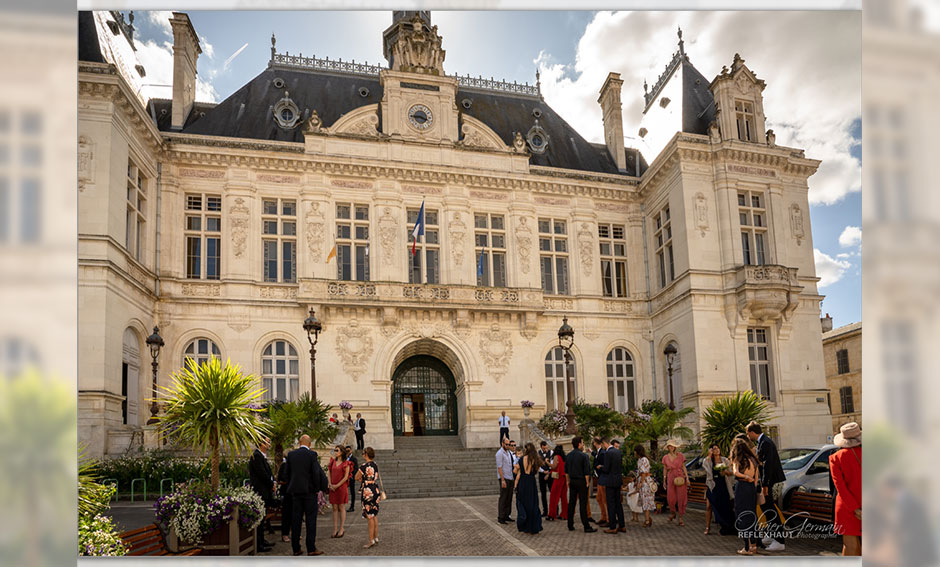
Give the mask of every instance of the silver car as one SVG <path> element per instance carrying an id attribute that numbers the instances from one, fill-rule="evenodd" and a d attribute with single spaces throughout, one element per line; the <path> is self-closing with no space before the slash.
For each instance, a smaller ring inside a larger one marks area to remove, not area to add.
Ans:
<path id="1" fill-rule="evenodd" d="M 786 480 L 779 496 L 778 502 L 783 510 L 788 509 L 793 492 L 801 488 L 807 492 L 830 492 L 829 456 L 840 448 L 831 444 L 827 444 L 816 447 L 809 447 L 787 448 L 779 451 L 780 460 L 786 476 Z"/>

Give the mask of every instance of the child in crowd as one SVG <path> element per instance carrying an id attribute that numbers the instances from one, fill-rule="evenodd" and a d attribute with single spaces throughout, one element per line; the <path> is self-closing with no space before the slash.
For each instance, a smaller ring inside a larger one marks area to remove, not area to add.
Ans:
<path id="1" fill-rule="evenodd" d="M 626 475 L 626 478 L 628 482 L 627 489 L 627 499 L 628 505 L 632 513 L 632 517 L 631 522 L 639 522 L 639 515 L 642 511 L 642 508 L 639 502 L 639 489 L 636 483 L 636 479 L 635 474 L 631 472 Z"/>

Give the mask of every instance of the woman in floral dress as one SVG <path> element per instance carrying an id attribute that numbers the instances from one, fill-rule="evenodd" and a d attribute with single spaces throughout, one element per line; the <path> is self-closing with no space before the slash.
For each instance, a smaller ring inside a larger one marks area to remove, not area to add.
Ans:
<path id="1" fill-rule="evenodd" d="M 374 449 L 367 446 L 363 451 L 364 462 L 356 474 L 356 480 L 360 482 L 362 516 L 367 519 L 369 536 L 369 542 L 363 548 L 370 548 L 378 542 L 378 533 L 377 517 L 379 510 L 378 502 L 381 493 L 378 484 L 378 468 L 373 459 L 375 454 Z"/>
<path id="2" fill-rule="evenodd" d="M 652 523 L 651 511 L 655 509 L 655 504 L 654 495 L 650 487 L 651 477 L 651 469 L 649 460 L 646 456 L 645 449 L 642 445 L 637 445 L 634 449 L 634 453 L 637 458 L 637 468 L 639 475 L 637 482 L 639 487 L 639 499 L 645 518 L 644 527 L 650 527 Z"/>

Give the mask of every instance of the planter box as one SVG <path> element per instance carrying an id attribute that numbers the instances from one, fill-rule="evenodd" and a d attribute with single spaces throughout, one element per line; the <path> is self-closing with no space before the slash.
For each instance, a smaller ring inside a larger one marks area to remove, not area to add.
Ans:
<path id="1" fill-rule="evenodd" d="M 180 542 L 174 529 L 170 528 L 167 538 L 167 546 L 170 551 L 176 553 L 196 547 L 202 548 L 202 555 L 217 556 L 232 556 L 255 555 L 256 549 L 256 531 L 241 527 L 238 523 L 239 511 L 236 507 L 230 522 L 204 537 L 203 542 L 197 545 L 187 542 Z"/>

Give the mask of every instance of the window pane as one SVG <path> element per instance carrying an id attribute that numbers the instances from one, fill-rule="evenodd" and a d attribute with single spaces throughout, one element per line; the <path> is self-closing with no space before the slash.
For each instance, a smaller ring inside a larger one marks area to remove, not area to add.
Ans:
<path id="1" fill-rule="evenodd" d="M 603 295 L 607 297 L 613 297 L 613 276 L 611 268 L 612 262 L 608 260 L 602 260 L 601 265 L 602 281 Z"/>
<path id="2" fill-rule="evenodd" d="M 367 226 L 357 225 L 355 228 L 356 239 L 361 240 L 369 240 L 369 227 Z"/>
<path id="3" fill-rule="evenodd" d="M 368 246 L 356 246 L 356 281 L 369 281 L 369 267 Z"/>
<path id="4" fill-rule="evenodd" d="M 337 238 L 342 239 L 350 239 L 351 235 L 351 227 L 348 225 L 337 225 Z"/>
<path id="5" fill-rule="evenodd" d="M 601 242 L 603 243 L 600 243 L 600 251 L 601 255 L 603 255 L 607 256 L 611 255 L 611 247 L 610 243 L 605 242 Z"/>
<path id="6" fill-rule="evenodd" d="M 263 223 L 263 234 L 276 235 L 277 233 L 277 220 L 264 220 Z"/>
<path id="7" fill-rule="evenodd" d="M 563 221 L 554 221 L 554 234 L 566 234 L 566 223 Z"/>
<path id="8" fill-rule="evenodd" d="M 287 401 L 286 394 L 286 383 L 285 379 L 280 378 L 276 380 L 277 391 L 276 394 L 276 399 Z"/>
<path id="9" fill-rule="evenodd" d="M 495 215 L 491 217 L 491 228 L 495 230 L 504 230 L 504 218 L 501 216 L 497 216 Z"/>
<path id="10" fill-rule="evenodd" d="M 338 279 L 345 281 L 350 281 L 352 278 L 352 262 L 350 245 L 337 245 L 337 265 Z"/>
<path id="11" fill-rule="evenodd" d="M 506 278 L 506 269 L 505 260 L 506 262 L 505 254 L 501 253 L 493 253 L 493 287 L 506 287 L 507 283 Z"/>
<path id="12" fill-rule="evenodd" d="M 488 246 L 488 235 L 484 233 L 485 234 L 475 234 L 475 246 L 480 247 L 484 247 Z"/>
<path id="13" fill-rule="evenodd" d="M 474 224 L 475 228 L 488 228 L 488 222 L 487 215 L 483 214 L 474 214 Z"/>
<path id="14" fill-rule="evenodd" d="M 277 241 L 271 240 L 263 240 L 263 261 L 264 281 L 273 282 L 277 281 Z"/>
<path id="15" fill-rule="evenodd" d="M 431 229 L 427 229 L 425 233 L 425 242 L 428 244 L 439 244 L 439 234 L 437 230 Z"/>
<path id="16" fill-rule="evenodd" d="M 293 221 L 282 221 L 282 230 L 281 234 L 287 236 L 292 236 L 296 235 L 296 223 Z"/>
<path id="17" fill-rule="evenodd" d="M 616 262 L 616 275 L 617 297 L 628 297 L 628 291 L 626 271 L 626 262 Z"/>
<path id="18" fill-rule="evenodd" d="M 742 238 L 743 262 L 746 265 L 751 263 L 750 240 L 748 232 L 742 232 L 741 236 Z"/>
<path id="19" fill-rule="evenodd" d="M 619 256 L 621 257 L 626 256 L 625 249 L 625 245 L 623 244 L 614 244 L 614 255 Z"/>
<path id="20" fill-rule="evenodd" d="M 552 240 L 549 238 L 540 238 L 540 251 L 552 251 Z"/>
<path id="21" fill-rule="evenodd" d="M 268 215 L 277 215 L 277 204 L 276 200 L 263 200 L 263 214 Z"/>
<path id="22" fill-rule="evenodd" d="M 295 375 L 299 374 L 299 361 L 296 359 L 291 359 L 289 362 L 289 368 L 290 374 Z"/>
<path id="23" fill-rule="evenodd" d="M 220 238 L 207 238 L 206 241 L 206 275 L 207 279 L 212 279 L 216 280 L 220 278 Z"/>
<path id="24" fill-rule="evenodd" d="M 614 385 L 614 381 L 608 381 L 608 402 L 611 408 L 617 409 L 619 411 L 620 408 L 617 408 L 615 401 Z"/>
<path id="25" fill-rule="evenodd" d="M 409 279 L 409 283 L 422 283 L 421 270 L 421 257 L 420 253 L 412 254 L 409 246 L 408 255 L 410 260 Z"/>
<path id="26" fill-rule="evenodd" d="M 740 213 L 739 214 L 739 222 L 741 226 L 749 226 L 750 224 L 748 219 L 748 215 L 746 212 L 742 212 Z"/>
<path id="27" fill-rule="evenodd" d="M 619 225 L 613 225 L 613 239 L 624 239 L 624 227 Z"/>
<path id="28" fill-rule="evenodd" d="M 494 248 L 498 248 L 502 249 L 505 248 L 505 236 L 498 234 L 494 234 L 492 237 L 492 245 Z"/>
<path id="29" fill-rule="evenodd" d="M 356 220 L 368 220 L 369 216 L 369 210 L 367 206 L 355 206 L 355 215 Z"/>
<path id="30" fill-rule="evenodd" d="M 283 356 L 285 353 L 285 347 L 286 343 L 283 341 L 276 341 L 274 347 L 275 345 L 275 354 L 278 356 Z M 279 373 L 281 372 L 283 371 L 279 371 Z"/>
<path id="31" fill-rule="evenodd" d="M 349 205 L 336 205 L 336 218 L 343 219 L 350 219 L 350 209 Z"/>
<path id="32" fill-rule="evenodd" d="M 427 258 L 427 283 L 431 283 L 435 284 L 439 283 L 439 250 L 434 249 L 426 250 Z"/>
<path id="33" fill-rule="evenodd" d="M 553 383 L 550 381 L 546 381 L 546 405 L 547 409 L 556 409 L 555 403 Z"/>
<path id="34" fill-rule="evenodd" d="M 568 267 L 567 258 L 556 258 L 556 268 L 557 272 L 556 276 L 557 286 L 557 292 L 560 294 L 569 294 L 568 281 Z"/>
<path id="35" fill-rule="evenodd" d="M 292 282 L 296 281 L 296 249 L 294 241 L 284 241 L 282 244 L 283 257 L 282 255 L 282 281 L 288 282 Z"/>
<path id="36" fill-rule="evenodd" d="M 221 197 L 217 196 L 207 196 L 206 201 L 206 211 L 221 211 L 222 207 L 222 202 Z"/>
<path id="37" fill-rule="evenodd" d="M 601 238 L 608 238 L 610 234 L 610 226 L 608 225 L 598 225 L 598 236 Z"/>
<path id="38" fill-rule="evenodd" d="M 201 195 L 187 195 L 186 209 L 189 210 L 202 210 L 202 204 Z"/>
<path id="39" fill-rule="evenodd" d="M 539 219 L 538 224 L 538 228 L 540 233 L 551 233 L 551 221 L 547 219 Z"/>
<path id="40" fill-rule="evenodd" d="M 282 201 L 282 214 L 286 216 L 296 216 L 296 208 L 295 201 Z"/>
<path id="41" fill-rule="evenodd" d="M 201 237 L 187 237 L 187 278 L 197 278 L 201 277 L 200 261 L 201 257 Z"/>
<path id="42" fill-rule="evenodd" d="M 755 233 L 755 247 L 757 259 L 757 265 L 765 265 L 764 246 L 764 235 L 761 233 Z"/>
<path id="43" fill-rule="evenodd" d="M 567 252 L 567 241 L 564 239 L 555 239 L 555 252 Z"/>
<path id="44" fill-rule="evenodd" d="M 543 256 L 541 259 L 541 270 L 542 288 L 544 293 L 550 294 L 554 294 L 554 282 L 552 265 L 552 258 L 548 256 Z"/>
<path id="45" fill-rule="evenodd" d="M 220 232 L 221 226 L 221 219 L 217 217 L 206 217 L 206 230 L 210 232 Z"/>
<path id="46" fill-rule="evenodd" d="M 21 186 L 21 198 L 20 202 L 21 218 L 21 238 L 23 242 L 33 242 L 38 241 L 41 227 L 40 218 L 40 211 L 41 191 L 39 181 L 35 179 L 23 179 Z"/>
<path id="47" fill-rule="evenodd" d="M 490 286 L 490 264 L 489 260 L 490 254 L 484 250 L 477 258 L 477 286 Z"/>
<path id="48" fill-rule="evenodd" d="M 425 210 L 425 224 L 428 225 L 434 226 L 438 225 L 438 215 L 437 211 L 433 210 Z"/>

